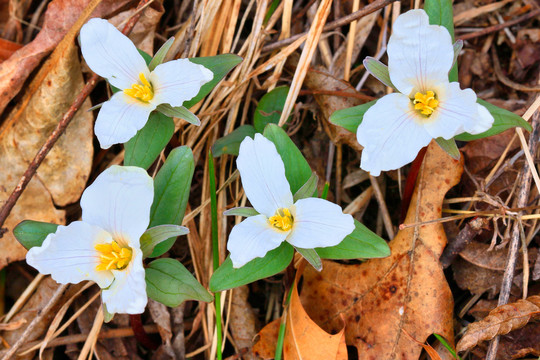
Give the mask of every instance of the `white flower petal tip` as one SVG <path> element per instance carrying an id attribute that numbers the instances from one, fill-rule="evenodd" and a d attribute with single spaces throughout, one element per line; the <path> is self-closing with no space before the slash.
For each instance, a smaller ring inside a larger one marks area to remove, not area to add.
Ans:
<path id="1" fill-rule="evenodd" d="M 430 25 L 428 16 L 423 9 L 409 11 L 399 16 L 393 25 L 393 32 L 388 42 L 389 73 L 392 82 L 401 93 L 409 96 L 414 91 L 424 92 L 441 83 L 448 83 L 448 73 L 452 66 L 454 55 L 451 37 L 446 28 L 438 25 Z"/>
<path id="2" fill-rule="evenodd" d="M 81 199 L 82 221 L 76 221 L 67 226 L 59 226 L 57 231 L 47 237 L 41 246 L 30 249 L 27 255 L 27 262 L 43 274 L 51 274 L 52 278 L 61 283 L 77 283 L 84 280 L 93 280 L 103 289 L 102 297 L 109 313 L 124 313 L 135 314 L 143 312 L 147 302 L 145 276 L 139 239 L 148 226 L 153 196 L 153 180 L 143 169 L 136 167 L 126 167 L 114 165 L 102 173 L 84 192 Z"/>
<path id="3" fill-rule="evenodd" d="M 344 214 L 340 206 L 326 200 L 317 198 L 305 198 L 297 201 L 294 206 L 294 223 L 293 228 L 286 240 L 293 246 L 307 249 L 334 246 L 338 244 L 348 235 L 354 231 L 355 227 L 354 220 L 352 216 L 348 214 Z"/>
<path id="4" fill-rule="evenodd" d="M 166 103 L 174 107 L 178 106 L 182 106 L 184 102 L 190 100 L 198 94 L 202 86 L 213 79 L 214 74 L 208 69 L 202 65 L 196 64 L 187 59 L 178 59 L 158 65 L 150 75 L 150 81 L 153 86 L 155 95 L 152 101 L 158 104 Z"/>
<path id="5" fill-rule="evenodd" d="M 149 76 L 149 70 L 144 60 L 133 43 L 115 27 L 106 20 L 98 18 L 92 18 L 81 28 L 80 35 L 81 51 L 85 60 L 90 68 L 97 74 L 105 78 L 114 86 L 120 89 L 126 89 L 139 82 L 139 76 L 142 72 L 145 76 Z"/>
<path id="6" fill-rule="evenodd" d="M 125 143 L 135 136 L 138 130 L 142 129 L 147 122 L 150 114 L 157 107 L 153 104 L 145 104 L 134 99 L 122 92 L 118 92 L 112 96 L 110 100 L 105 102 L 102 106 L 98 114 L 95 125 L 95 133 L 102 149 L 107 149 L 116 144 Z"/>
<path id="7" fill-rule="evenodd" d="M 260 213 L 269 217 L 273 216 L 278 209 L 283 208 L 289 208 L 293 203 L 293 196 L 291 192 L 289 184 L 285 175 L 285 168 L 282 159 L 273 143 L 260 134 L 256 134 L 254 139 L 247 137 L 240 143 L 239 155 L 236 162 L 241 176 L 242 184 L 248 198 L 255 209 Z"/>
<path id="8" fill-rule="evenodd" d="M 239 224 L 235 225 L 230 233 L 227 245 L 234 268 L 240 268 L 250 261 L 256 258 L 265 256 L 267 252 L 276 248 L 285 240 L 289 232 L 277 230 L 270 225 L 266 216 L 262 215 L 258 215 L 247 218 Z"/>

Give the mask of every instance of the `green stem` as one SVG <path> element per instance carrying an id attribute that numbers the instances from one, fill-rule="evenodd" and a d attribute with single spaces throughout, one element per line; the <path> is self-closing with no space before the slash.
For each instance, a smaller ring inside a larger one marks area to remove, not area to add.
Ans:
<path id="1" fill-rule="evenodd" d="M 321 195 L 321 198 L 326 200 L 327 198 L 328 193 L 329 189 L 329 182 L 326 182 Z"/>
<path id="2" fill-rule="evenodd" d="M 210 189 L 211 216 L 212 238 L 213 264 L 213 270 L 215 271 L 219 266 L 219 250 L 218 231 L 217 204 L 216 187 L 215 170 L 212 152 L 210 151 L 208 155 L 209 169 L 210 183 L 209 181 Z M 221 307 L 221 292 L 215 293 L 215 298 L 214 302 L 215 306 L 216 330 L 217 336 L 217 350 L 216 354 L 218 360 L 222 360 L 222 330 Z"/>
<path id="3" fill-rule="evenodd" d="M 279 330 L 274 359 L 277 360 L 281 360 L 282 356 L 283 347 L 286 327 L 286 323 L 288 314 L 288 307 L 295 284 L 295 281 L 293 281 L 288 293 L 284 308 L 285 308 L 282 317 Z"/>

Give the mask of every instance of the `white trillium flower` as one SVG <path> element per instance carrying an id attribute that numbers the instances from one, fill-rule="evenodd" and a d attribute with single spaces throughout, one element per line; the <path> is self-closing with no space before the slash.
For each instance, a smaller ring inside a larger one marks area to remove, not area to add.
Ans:
<path id="1" fill-rule="evenodd" d="M 472 89 L 461 90 L 458 82 L 449 82 L 448 75 L 453 65 L 454 53 L 451 37 L 446 28 L 436 25 L 429 25 L 429 19 L 424 10 L 411 10 L 399 16 L 393 26 L 393 31 L 388 44 L 388 69 L 391 82 L 399 92 L 387 95 L 378 100 L 365 114 L 357 132 L 357 140 L 364 148 L 361 159 L 361 168 L 376 176 L 382 171 L 400 168 L 414 159 L 421 148 L 429 144 L 432 139 L 441 137 L 448 140 L 461 133 L 478 134 L 488 130 L 493 124 L 494 118 L 484 106 L 477 104 L 477 97 Z"/>
<path id="2" fill-rule="evenodd" d="M 256 134 L 254 140 L 247 136 L 241 143 L 236 163 L 241 176 L 242 185 L 249 200 L 259 215 L 249 217 L 233 228 L 230 234 L 227 246 L 234 268 L 238 268 L 258 257 L 263 257 L 267 252 L 276 248 L 285 240 L 295 247 L 306 249 L 334 246 L 338 244 L 355 229 L 354 221 L 351 215 L 343 214 L 341 207 L 328 201 L 318 198 L 306 198 L 293 202 L 293 195 L 286 177 L 284 164 L 274 144 L 260 134 Z"/>
<path id="3" fill-rule="evenodd" d="M 81 51 L 89 67 L 97 74 L 107 79 L 110 84 L 121 90 L 113 95 L 110 100 L 104 103 L 96 119 L 95 132 L 102 148 L 106 149 L 114 144 L 126 142 L 134 136 L 146 123 L 150 114 L 159 104 L 168 104 L 174 107 L 179 106 L 197 95 L 202 85 L 212 80 L 213 74 L 209 69 L 185 59 L 174 60 L 159 65 L 151 72 L 144 59 L 130 39 L 125 36 L 111 24 L 103 19 L 95 18 L 90 20 L 81 28 L 80 35 Z"/>
<path id="4" fill-rule="evenodd" d="M 59 226 L 55 234 L 49 234 L 40 247 L 34 247 L 29 250 L 26 257 L 27 263 L 43 274 L 51 274 L 52 278 L 59 283 L 78 283 L 85 280 L 95 281 L 102 290 L 102 300 L 110 314 L 121 313 L 136 314 L 144 312 L 147 301 L 145 273 L 139 239 L 147 228 L 150 218 L 150 209 L 154 198 L 153 180 L 142 168 L 133 167 L 112 166 L 101 174 L 84 192 L 81 199 L 82 221 L 76 221 L 66 226 Z"/>

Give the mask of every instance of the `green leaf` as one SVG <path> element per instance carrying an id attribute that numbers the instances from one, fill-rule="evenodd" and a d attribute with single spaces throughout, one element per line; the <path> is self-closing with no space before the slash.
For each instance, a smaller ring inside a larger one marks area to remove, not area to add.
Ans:
<path id="1" fill-rule="evenodd" d="M 268 124 L 264 131 L 264 136 L 274 143 L 284 163 L 286 176 L 290 186 L 291 192 L 294 194 L 306 183 L 311 176 L 312 172 L 310 167 L 300 151 L 282 128 L 274 124 Z"/>
<path id="2" fill-rule="evenodd" d="M 152 261 L 146 269 L 146 280 L 148 296 L 154 300 L 170 307 L 176 307 L 188 300 L 195 300 L 207 302 L 211 302 L 214 298 L 179 261 L 168 258 L 163 258 Z"/>
<path id="3" fill-rule="evenodd" d="M 493 126 L 485 132 L 479 134 L 473 135 L 467 133 L 463 133 L 455 136 L 455 140 L 465 141 L 469 141 L 478 139 L 498 134 L 513 127 L 521 127 L 530 132 L 532 129 L 531 125 L 522 118 L 514 113 L 491 104 L 483 100 L 479 99 L 476 101 L 481 105 L 487 108 L 494 118 Z"/>
<path id="4" fill-rule="evenodd" d="M 148 65 L 149 70 L 152 71 L 159 65 L 162 63 L 174 42 L 174 37 L 171 37 L 163 44 L 153 57 Z"/>
<path id="5" fill-rule="evenodd" d="M 452 0 L 426 0 L 424 5 L 424 9 L 428 15 L 430 24 L 435 25 L 440 25 L 446 28 L 450 34 L 453 42 L 454 40 L 454 34 L 453 13 Z M 454 82 L 458 81 L 458 71 L 457 62 L 454 62 L 453 66 L 449 73 L 449 81 Z"/>
<path id="6" fill-rule="evenodd" d="M 154 201 L 151 208 L 150 217 L 150 228 L 159 225 L 172 224 L 181 225 L 185 212 L 190 191 L 192 178 L 194 171 L 194 164 L 193 155 L 191 149 L 186 146 L 182 146 L 174 149 L 169 155 L 163 166 L 159 171 L 154 180 Z M 160 256 L 171 248 L 176 238 L 170 238 L 155 246 L 154 250 L 150 256 L 155 257 Z"/>
<path id="7" fill-rule="evenodd" d="M 366 113 L 369 108 L 375 104 L 377 100 L 373 100 L 373 101 L 357 106 L 339 110 L 334 112 L 330 117 L 330 122 L 336 125 L 338 125 L 355 134 L 356 134 L 358 126 L 359 126 L 363 119 L 364 114 Z"/>
<path id="8" fill-rule="evenodd" d="M 150 64 L 152 60 L 152 56 L 147 53 L 144 51 L 140 49 L 137 49 L 140 55 L 142 56 L 148 66 Z"/>
<path id="9" fill-rule="evenodd" d="M 230 133 L 223 137 L 219 139 L 213 144 L 212 148 L 212 152 L 214 157 L 218 157 L 224 154 L 238 155 L 240 143 L 244 140 L 246 136 L 253 138 L 256 132 L 253 126 L 249 125 L 244 125 L 237 128 Z"/>
<path id="10" fill-rule="evenodd" d="M 33 247 L 37 247 L 41 246 L 46 237 L 50 234 L 56 232 L 58 225 L 50 223 L 36 221 L 30 220 L 24 220 L 17 225 L 13 230 L 13 234 L 22 246 L 29 250 Z"/>
<path id="11" fill-rule="evenodd" d="M 453 42 L 454 36 L 453 11 L 452 0 L 426 0 L 424 6 L 425 11 L 429 17 L 429 21 L 431 25 L 440 25 L 445 27 L 449 32 L 451 36 Z"/>
<path id="12" fill-rule="evenodd" d="M 317 186 L 318 182 L 318 177 L 315 172 L 312 172 L 312 174 L 306 183 L 295 193 L 293 197 L 293 201 L 295 202 L 298 200 L 307 198 L 312 197 L 316 195 Z"/>
<path id="13" fill-rule="evenodd" d="M 169 117 L 157 112 L 152 112 L 147 122 L 143 128 L 137 132 L 137 134 L 126 143 L 124 145 L 125 150 L 124 165 L 129 166 L 137 166 L 146 169 L 150 167 L 168 143 L 172 137 L 174 132 L 174 121 Z"/>
<path id="14" fill-rule="evenodd" d="M 174 107 L 169 104 L 161 104 L 155 109 L 159 112 L 167 116 L 179 118 L 184 120 L 199 127 L 201 123 L 197 116 L 191 112 L 186 108 L 182 106 Z"/>
<path id="15" fill-rule="evenodd" d="M 378 60 L 372 57 L 366 57 L 363 63 L 367 71 L 376 78 L 380 81 L 387 86 L 392 88 L 397 91 L 396 87 L 393 84 L 390 78 L 389 74 L 388 67 L 382 63 Z"/>
<path id="16" fill-rule="evenodd" d="M 317 248 L 316 250 L 320 257 L 324 259 L 350 259 L 365 258 L 382 258 L 390 255 L 390 250 L 385 240 L 380 237 L 356 220 L 355 221 L 355 230 L 349 235 L 339 244 L 333 247 Z"/>
<path id="17" fill-rule="evenodd" d="M 289 90 L 289 86 L 281 86 L 275 88 L 263 96 L 260 100 L 255 111 L 254 118 L 254 127 L 257 132 L 262 133 L 268 123 L 278 124 Z"/>
<path id="18" fill-rule="evenodd" d="M 228 216 L 240 216 L 247 217 L 259 215 L 259 214 L 254 208 L 248 207 L 237 207 L 229 209 L 223 212 L 223 215 Z"/>
<path id="19" fill-rule="evenodd" d="M 211 277 L 209 287 L 212 292 L 222 291 L 250 283 L 276 274 L 280 272 L 288 266 L 293 258 L 294 250 L 292 246 L 284 241 L 279 247 L 269 252 L 262 258 L 257 258 L 249 262 L 240 268 L 233 268 L 230 255 Z"/>
<path id="20" fill-rule="evenodd" d="M 220 55 L 208 57 L 190 58 L 189 60 L 194 63 L 204 66 L 213 72 L 214 76 L 212 80 L 202 86 L 198 94 L 190 100 L 183 103 L 183 106 L 188 109 L 197 103 L 210 93 L 215 86 L 223 79 L 228 72 L 242 61 L 242 58 L 233 54 L 223 54 Z"/>
<path id="21" fill-rule="evenodd" d="M 296 247 L 295 249 L 305 258 L 308 263 L 312 265 L 317 271 L 321 271 L 323 267 L 321 259 L 315 249 L 308 249 L 300 248 Z"/>
<path id="22" fill-rule="evenodd" d="M 176 237 L 190 233 L 186 227 L 177 225 L 172 225 L 161 225 L 149 228 L 143 234 L 140 239 L 141 249 L 143 253 L 143 258 L 148 257 L 153 251 L 155 246 L 160 243 L 170 238 Z"/>
<path id="23" fill-rule="evenodd" d="M 441 137 L 435 139 L 438 145 L 450 156 L 455 160 L 459 160 L 460 156 L 460 154 L 459 149 L 458 149 L 454 139 L 447 140 Z"/>

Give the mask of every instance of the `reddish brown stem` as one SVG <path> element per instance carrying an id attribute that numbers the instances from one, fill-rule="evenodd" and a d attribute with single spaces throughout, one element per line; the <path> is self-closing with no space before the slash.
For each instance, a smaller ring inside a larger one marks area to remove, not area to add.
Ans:
<path id="1" fill-rule="evenodd" d="M 401 209 L 400 224 L 404 221 L 413 195 L 417 177 L 427 149 L 427 147 L 423 147 L 420 151 L 415 159 L 411 165 L 409 173 L 407 177 L 406 182 L 403 193 L 402 204 Z"/>
<path id="2" fill-rule="evenodd" d="M 129 315 L 131 328 L 133 329 L 134 335 L 138 342 L 148 349 L 152 350 L 156 350 L 159 345 L 151 339 L 145 330 L 143 326 L 140 313 L 135 315 Z"/>
<path id="3" fill-rule="evenodd" d="M 524 15 L 503 23 L 488 27 L 485 28 L 479 31 L 466 34 L 462 35 L 457 39 L 464 40 L 468 40 L 502 30 L 503 29 L 517 24 L 524 21 L 537 17 L 540 13 L 540 9 L 536 9 Z"/>
<path id="4" fill-rule="evenodd" d="M 0 210 L 0 228 L 3 226 L 7 218 L 28 184 L 45 158 L 56 142 L 63 133 L 85 100 L 96 86 L 99 76 L 95 74 L 93 74 L 62 118 L 59 122 L 54 130 L 42 146 L 20 179 L 17 185 L 8 198 Z M 142 12 L 137 12 L 126 24 L 121 32 L 127 36 L 132 30 L 135 24 L 141 16 Z M 139 9 L 148 3 L 150 0 L 141 0 L 136 8 Z M 4 232 L 0 231 L 0 239 Z"/>

